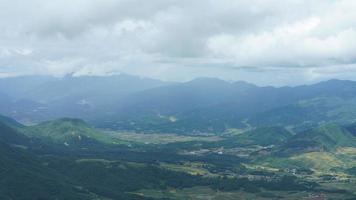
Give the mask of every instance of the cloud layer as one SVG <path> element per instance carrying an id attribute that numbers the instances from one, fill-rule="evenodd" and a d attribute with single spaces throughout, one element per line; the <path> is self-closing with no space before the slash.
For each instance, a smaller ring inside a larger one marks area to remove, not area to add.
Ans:
<path id="1" fill-rule="evenodd" d="M 21 1 L 17 0 L 0 0 L 2 11 L 0 15 L 0 76 L 9 76 L 25 74 L 49 74 L 60 76 L 69 73 L 80 75 L 95 74 L 102 75 L 122 72 L 169 80 L 186 80 L 199 76 L 212 76 L 232 80 L 246 80 L 261 84 L 298 84 L 332 78 L 356 79 L 356 2 L 352 0 L 285 0 L 218 0 L 153 0 L 149 1 L 137 0 L 56 0 L 49 1 L 37 0 Z"/>

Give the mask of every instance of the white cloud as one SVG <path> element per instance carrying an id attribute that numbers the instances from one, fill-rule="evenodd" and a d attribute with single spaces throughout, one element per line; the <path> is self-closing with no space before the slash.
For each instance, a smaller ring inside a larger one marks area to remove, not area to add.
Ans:
<path id="1" fill-rule="evenodd" d="M 291 67 L 305 67 L 326 66 L 337 63 L 351 63 L 355 61 L 356 57 L 354 53 L 356 50 L 356 40 L 354 41 L 350 38 L 356 38 L 356 31 L 352 28 L 345 29 L 331 35 L 318 36 L 319 26 L 321 22 L 320 18 L 313 17 L 295 23 L 279 26 L 268 32 L 261 32 L 256 34 L 236 35 L 222 34 L 211 37 L 207 43 L 207 47 L 217 56 L 232 60 L 239 65 L 268 66 Z"/>
<path id="2" fill-rule="evenodd" d="M 0 71 L 1 75 L 35 74 L 42 73 L 61 75 L 73 72 L 78 75 L 91 74 L 103 74 L 125 72 L 168 80 L 184 80 L 200 76 L 214 76 L 227 79 L 242 79 L 264 84 L 294 84 L 300 82 L 333 77 L 346 77 L 345 70 L 356 61 L 356 21 L 356 2 L 352 0 L 317 0 L 313 1 L 303 0 L 195 0 L 154 0 L 150 1 L 136 0 L 54 0 L 50 1 L 34 0 L 23 1 L 17 0 L 0 0 L 2 11 L 0 15 Z M 333 67 L 334 75 L 319 72 Z M 348 78 L 356 79 L 356 75 L 352 76 L 348 74 Z M 298 77 L 290 78 L 291 74 Z"/>

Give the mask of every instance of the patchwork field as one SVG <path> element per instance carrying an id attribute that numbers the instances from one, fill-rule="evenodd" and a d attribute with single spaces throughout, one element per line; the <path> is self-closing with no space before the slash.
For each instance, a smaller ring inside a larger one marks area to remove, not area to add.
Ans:
<path id="1" fill-rule="evenodd" d="M 215 191 L 209 188 L 205 187 L 193 187 L 179 190 L 175 189 L 161 190 L 141 190 L 135 193 L 139 195 L 145 197 L 158 198 L 168 198 L 174 200 L 237 200 L 235 199 L 244 200 L 266 200 L 277 199 L 300 200 L 304 199 L 307 200 L 330 199 L 348 199 L 350 196 L 346 194 L 330 194 L 307 192 L 273 192 L 263 191 L 259 193 L 251 193 L 244 191 L 230 191 L 232 192 Z"/>
<path id="2" fill-rule="evenodd" d="M 212 142 L 221 140 L 221 138 L 217 136 L 189 136 L 174 134 L 148 134 L 129 132 L 115 132 L 111 131 L 105 133 L 109 134 L 114 139 L 123 141 L 136 143 L 153 144 L 164 144 L 182 142 L 200 141 L 207 142 Z"/>

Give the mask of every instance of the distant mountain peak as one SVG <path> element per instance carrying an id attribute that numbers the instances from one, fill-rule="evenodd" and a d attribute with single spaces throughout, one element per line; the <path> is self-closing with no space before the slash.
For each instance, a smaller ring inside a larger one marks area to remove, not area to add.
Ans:
<path id="1" fill-rule="evenodd" d="M 210 77 L 199 77 L 185 83 L 201 83 L 208 82 L 223 83 L 230 83 L 226 81 L 218 78 Z"/>

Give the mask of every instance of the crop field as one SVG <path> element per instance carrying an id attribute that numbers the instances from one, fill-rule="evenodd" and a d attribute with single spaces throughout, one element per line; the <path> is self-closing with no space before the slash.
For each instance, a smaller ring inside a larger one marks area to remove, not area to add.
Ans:
<path id="1" fill-rule="evenodd" d="M 231 192 L 215 191 L 206 187 L 195 187 L 191 188 L 187 188 L 179 190 L 175 189 L 161 190 L 141 190 L 135 193 L 145 197 L 158 198 L 168 198 L 174 200 L 237 200 L 235 199 L 244 200 L 265 200 L 278 199 L 299 200 L 306 199 L 304 200 L 327 199 L 343 199 L 348 198 L 348 195 L 337 193 L 333 194 L 329 194 L 308 192 L 274 192 L 262 191 L 258 193 L 251 193 L 244 191 L 229 191 Z"/>
<path id="2" fill-rule="evenodd" d="M 136 143 L 151 144 L 164 144 L 180 142 L 202 141 L 208 142 L 212 142 L 221 140 L 221 138 L 217 136 L 189 136 L 173 134 L 148 134 L 138 133 L 128 132 L 130 133 L 124 132 L 116 132 L 110 131 L 112 132 L 107 132 L 110 136 L 116 140 L 120 140 L 123 141 Z"/>

